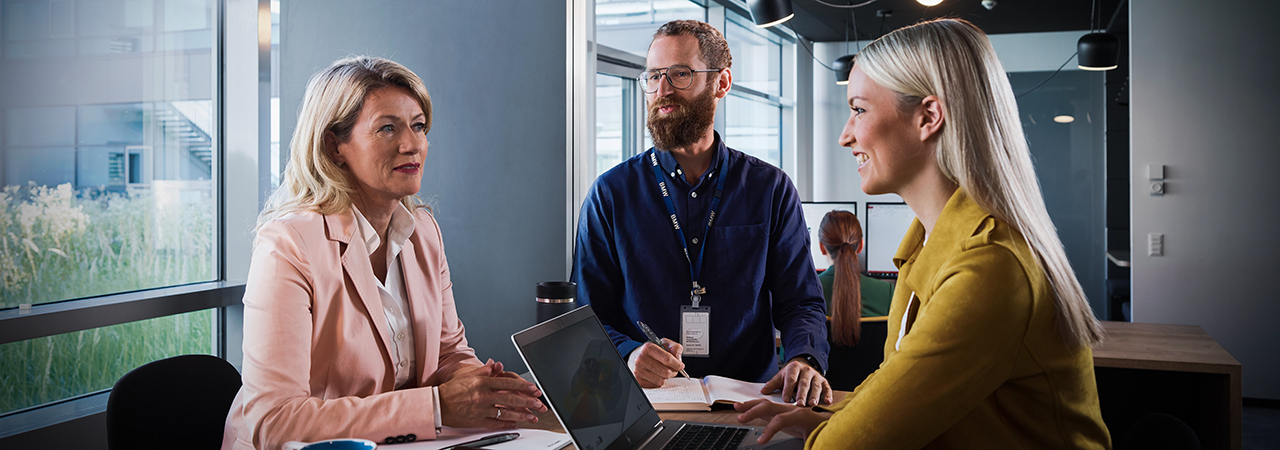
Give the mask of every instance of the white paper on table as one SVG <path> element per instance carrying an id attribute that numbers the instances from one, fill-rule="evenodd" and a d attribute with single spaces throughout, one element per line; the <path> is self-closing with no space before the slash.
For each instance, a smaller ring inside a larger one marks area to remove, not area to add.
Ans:
<path id="1" fill-rule="evenodd" d="M 531 429 L 499 430 L 475 428 L 456 428 L 444 427 L 435 440 L 428 440 L 409 443 L 389 445 L 382 445 L 378 447 L 399 450 L 436 450 L 446 447 L 478 439 L 489 435 L 510 432 L 516 432 L 520 434 L 520 438 L 502 443 L 485 446 L 486 449 L 504 450 L 526 449 L 537 450 L 557 450 L 572 443 L 570 436 L 564 433 L 558 433 L 545 430 Z"/>
<path id="2" fill-rule="evenodd" d="M 643 389 L 644 393 L 652 403 L 658 404 L 675 403 L 698 403 L 707 404 L 711 402 L 702 384 L 702 379 L 690 379 L 675 377 L 666 380 L 662 388 Z"/>

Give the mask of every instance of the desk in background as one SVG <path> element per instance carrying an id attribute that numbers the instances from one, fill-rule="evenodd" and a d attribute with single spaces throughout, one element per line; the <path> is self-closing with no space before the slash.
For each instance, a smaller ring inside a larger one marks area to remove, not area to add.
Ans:
<path id="1" fill-rule="evenodd" d="M 1120 444 L 1129 428 L 1139 419 L 1149 413 L 1162 412 L 1178 417 L 1195 430 L 1204 449 L 1228 449 L 1237 450 L 1242 448 L 1242 365 L 1198 326 L 1115 322 L 1102 322 L 1108 338 L 1093 352 L 1097 382 L 1103 417 L 1112 434 L 1113 444 Z"/>

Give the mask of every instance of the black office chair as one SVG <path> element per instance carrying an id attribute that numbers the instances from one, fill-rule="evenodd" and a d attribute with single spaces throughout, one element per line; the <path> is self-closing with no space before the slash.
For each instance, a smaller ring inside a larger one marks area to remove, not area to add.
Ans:
<path id="1" fill-rule="evenodd" d="M 835 345 L 831 340 L 831 320 L 827 321 L 828 340 L 831 345 L 831 350 L 828 360 L 829 367 L 826 378 L 834 390 L 852 391 L 868 376 L 876 370 L 883 361 L 884 357 L 884 347 L 887 337 L 887 320 L 868 320 L 864 319 L 861 324 L 861 333 L 859 342 L 853 347 Z"/>
<path id="2" fill-rule="evenodd" d="M 116 383 L 109 397 L 106 415 L 108 449 L 220 449 L 225 421 L 231 405 L 241 385 L 240 375 L 231 364 L 220 358 L 207 355 L 182 355 L 148 363 L 129 372 Z"/>
<path id="3" fill-rule="evenodd" d="M 1198 450 L 1202 448 L 1197 434 L 1189 425 L 1176 417 L 1165 413 L 1153 413 L 1142 417 L 1128 431 L 1120 446 L 1116 446 L 1117 450 Z"/>

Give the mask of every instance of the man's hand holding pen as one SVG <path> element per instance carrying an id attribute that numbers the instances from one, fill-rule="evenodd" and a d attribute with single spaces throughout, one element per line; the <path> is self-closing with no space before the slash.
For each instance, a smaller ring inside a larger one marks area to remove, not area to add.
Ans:
<path id="1" fill-rule="evenodd" d="M 683 345 L 665 338 L 661 340 L 663 347 L 647 342 L 632 352 L 628 359 L 628 364 L 642 388 L 655 388 L 662 387 L 666 379 L 674 377 L 684 369 L 685 365 L 681 360 Z"/>

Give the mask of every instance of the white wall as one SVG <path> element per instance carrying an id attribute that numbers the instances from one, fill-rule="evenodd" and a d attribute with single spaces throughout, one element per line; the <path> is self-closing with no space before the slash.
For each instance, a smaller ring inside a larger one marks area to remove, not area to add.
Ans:
<path id="1" fill-rule="evenodd" d="M 1280 71 L 1280 28 L 1273 19 L 1280 14 L 1280 3 L 1268 1 L 1224 0 L 1210 3 L 1186 0 L 1134 0 L 1130 2 L 1132 225 L 1132 305 L 1134 321 L 1199 325 L 1243 364 L 1244 397 L 1280 399 L 1280 327 L 1280 298 L 1270 283 L 1280 265 L 1280 240 L 1273 236 L 1280 220 L 1280 202 L 1269 188 L 1280 165 L 1280 148 L 1275 139 L 1275 107 L 1280 94 L 1276 73 Z M 1147 164 L 1165 164 L 1167 194 L 1154 197 L 1147 192 Z M 1165 256 L 1146 256 L 1148 232 L 1165 234 Z"/>

